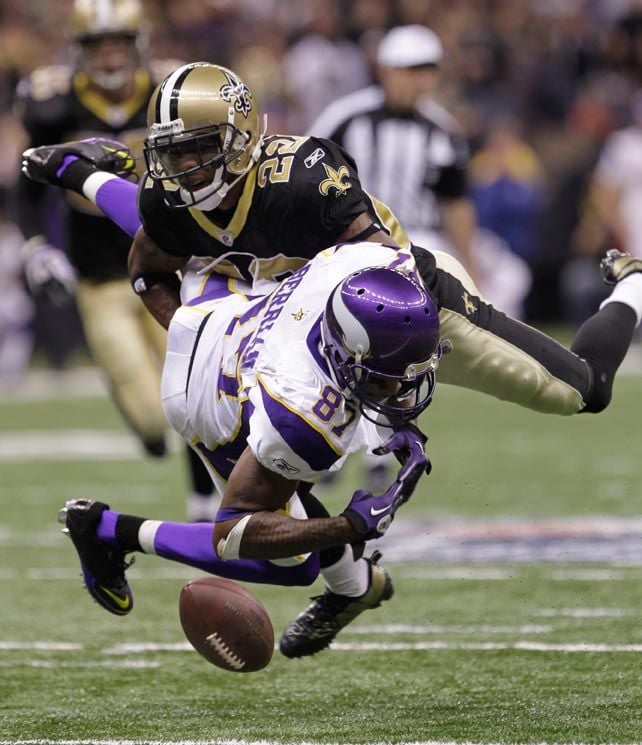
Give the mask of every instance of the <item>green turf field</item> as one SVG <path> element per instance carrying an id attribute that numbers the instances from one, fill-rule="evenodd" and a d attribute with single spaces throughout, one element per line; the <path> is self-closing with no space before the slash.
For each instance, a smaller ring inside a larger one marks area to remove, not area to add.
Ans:
<path id="1" fill-rule="evenodd" d="M 603 415 L 562 419 L 540 415 L 444 386 L 423 420 L 435 469 L 392 526 L 389 538 L 406 530 L 419 545 L 423 534 L 436 559 L 403 562 L 404 538 L 388 551 L 396 592 L 393 600 L 346 629 L 333 649 L 306 660 L 288 661 L 277 653 L 265 671 L 246 675 L 228 673 L 208 664 L 187 646 L 178 621 L 177 600 L 181 586 L 198 572 L 154 557 L 141 556 L 129 573 L 137 607 L 127 619 L 110 616 L 93 603 L 81 587 L 75 553 L 56 522 L 56 511 L 68 497 L 89 496 L 110 502 L 113 508 L 158 519 L 182 519 L 186 476 L 178 452 L 161 463 L 142 459 L 109 401 L 101 397 L 32 400 L 5 396 L 0 402 L 0 742 L 136 742 L 397 743 L 642 743 L 642 461 L 639 420 L 642 379 L 624 376 L 617 382 L 614 405 Z M 321 585 L 310 588 L 251 588 L 268 607 L 277 635 Z M 344 480 L 317 492 L 338 512 L 347 502 L 361 475 L 357 461 L 347 467 Z"/>

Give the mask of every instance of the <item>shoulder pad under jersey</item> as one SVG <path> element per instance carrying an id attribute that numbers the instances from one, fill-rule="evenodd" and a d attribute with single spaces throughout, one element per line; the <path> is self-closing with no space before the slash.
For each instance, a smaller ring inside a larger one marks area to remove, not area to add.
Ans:
<path id="1" fill-rule="evenodd" d="M 57 96 L 64 96 L 70 92 L 73 73 L 72 69 L 67 65 L 52 65 L 35 69 L 30 75 L 18 85 L 18 94 L 23 98 L 30 98 L 33 102 L 48 101 Z"/>

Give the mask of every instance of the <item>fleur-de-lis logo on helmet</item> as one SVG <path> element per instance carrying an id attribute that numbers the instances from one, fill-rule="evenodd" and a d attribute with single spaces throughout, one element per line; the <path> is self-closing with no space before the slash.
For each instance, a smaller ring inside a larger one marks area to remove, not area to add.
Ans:
<path id="1" fill-rule="evenodd" d="M 222 99 L 226 101 L 234 104 L 234 108 L 246 118 L 252 109 L 252 93 L 246 84 L 228 73 L 225 74 L 228 83 L 222 86 L 219 91 Z"/>

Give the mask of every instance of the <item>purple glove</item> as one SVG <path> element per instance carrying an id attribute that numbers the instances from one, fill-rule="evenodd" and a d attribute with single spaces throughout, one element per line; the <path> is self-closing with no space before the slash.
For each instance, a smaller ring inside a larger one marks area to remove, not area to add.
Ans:
<path id="1" fill-rule="evenodd" d="M 407 501 L 412 494 L 420 478 L 424 473 L 429 474 L 432 468 L 430 461 L 424 452 L 424 448 L 427 438 L 415 425 L 409 424 L 398 429 L 386 443 L 372 451 L 377 455 L 383 455 L 392 451 L 402 466 L 397 475 L 396 482 L 401 504 Z"/>
<path id="2" fill-rule="evenodd" d="M 400 503 L 398 491 L 399 483 L 395 482 L 382 496 L 374 496 L 366 490 L 359 490 L 355 491 L 350 502 L 347 507 L 342 513 L 350 522 L 354 529 L 359 533 L 363 540 L 368 540 L 381 537 L 391 524 L 396 508 Z"/>

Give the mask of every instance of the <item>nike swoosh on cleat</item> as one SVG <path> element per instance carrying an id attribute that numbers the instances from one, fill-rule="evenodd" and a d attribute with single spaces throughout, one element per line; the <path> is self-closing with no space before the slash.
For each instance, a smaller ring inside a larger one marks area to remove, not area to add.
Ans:
<path id="1" fill-rule="evenodd" d="M 375 509 L 375 508 L 371 506 L 370 509 L 370 513 L 372 516 L 376 516 L 381 514 L 389 510 L 390 509 L 390 505 L 380 509 Z"/>
<path id="2" fill-rule="evenodd" d="M 109 590 L 105 586 L 98 585 L 99 589 L 103 592 L 116 603 L 117 606 L 123 610 L 129 609 L 131 603 L 129 595 L 127 595 L 123 598 L 118 596 Z"/>

